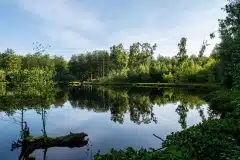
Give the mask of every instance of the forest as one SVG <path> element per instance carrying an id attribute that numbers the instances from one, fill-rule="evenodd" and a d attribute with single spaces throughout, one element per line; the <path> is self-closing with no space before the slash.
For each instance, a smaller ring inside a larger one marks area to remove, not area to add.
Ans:
<path id="1" fill-rule="evenodd" d="M 143 82 L 147 83 L 152 82 L 158 82 L 171 83 L 175 82 L 188 83 L 219 83 L 223 81 L 222 76 L 222 69 L 220 63 L 220 59 L 216 54 L 217 47 L 209 57 L 203 55 L 204 51 L 207 47 L 205 43 L 204 43 L 198 56 L 194 55 L 188 57 L 186 46 L 187 40 L 186 38 L 182 38 L 179 43 L 179 53 L 173 57 L 158 56 L 158 58 L 154 58 L 153 54 L 157 46 L 146 43 L 133 43 L 130 47 L 129 52 L 125 49 L 124 49 L 122 44 L 112 46 L 109 53 L 106 51 L 98 51 L 88 52 L 84 54 L 77 55 L 73 55 L 68 63 L 62 56 L 51 56 L 40 50 L 33 54 L 28 54 L 24 56 L 18 55 L 11 49 L 8 49 L 4 52 L 0 54 L 0 62 L 1 74 L 0 78 L 2 82 L 11 82 L 11 80 L 15 80 L 14 76 L 24 71 L 26 73 L 30 71 L 43 72 L 49 75 L 54 82 L 87 81 L 114 82 Z"/>
<path id="2" fill-rule="evenodd" d="M 228 15 L 225 19 L 219 20 L 219 32 L 221 41 L 214 48 L 210 56 L 205 56 L 204 53 L 209 44 L 205 39 L 200 47 L 199 53 L 189 55 L 187 51 L 187 37 L 182 37 L 177 45 L 179 49 L 178 53 L 172 57 L 166 57 L 156 53 L 157 44 L 135 42 L 127 49 L 121 44 L 113 45 L 109 51 L 105 50 L 98 50 L 77 55 L 73 55 L 68 62 L 61 56 L 53 56 L 47 53 L 47 48 L 38 43 L 34 43 L 34 54 L 18 55 L 11 49 L 6 49 L 6 51 L 0 54 L 0 80 L 3 82 L 9 82 L 17 80 L 13 77 L 19 74 L 31 74 L 33 78 L 37 74 L 47 74 L 54 81 L 64 83 L 73 81 L 102 82 L 100 83 L 122 82 L 161 83 L 193 83 L 224 84 L 229 87 L 240 83 L 239 41 L 239 23 L 237 19 L 239 13 L 238 2 L 230 2 L 226 6 L 225 10 Z M 210 33 L 210 39 L 215 38 L 215 33 Z"/>
<path id="3" fill-rule="evenodd" d="M 240 80 L 240 0 L 227 1 L 223 9 L 226 13 L 226 17 L 219 20 L 219 37 L 221 41 L 216 45 L 210 56 L 205 56 L 205 51 L 208 45 L 208 41 L 203 41 L 200 51 L 194 55 L 189 56 L 187 49 L 187 38 L 184 37 L 179 40 L 178 46 L 179 50 L 175 57 L 165 57 L 160 55 L 155 59 L 157 44 L 135 42 L 127 49 L 121 44 L 113 45 L 109 51 L 105 50 L 100 50 L 84 53 L 77 55 L 73 55 L 69 61 L 60 56 L 53 56 L 47 52 L 47 48 L 38 43 L 35 44 L 34 53 L 30 54 L 22 55 L 15 53 L 13 49 L 8 49 L 0 54 L 0 91 L 1 101 L 3 105 L 2 110 L 13 112 L 5 106 L 22 107 L 21 103 L 27 103 L 28 106 L 34 106 L 34 104 L 30 104 L 34 98 L 42 106 L 48 107 L 54 103 L 64 103 L 64 98 L 57 102 L 55 101 L 57 94 L 54 85 L 76 81 L 81 82 L 95 82 L 100 84 L 117 82 L 140 83 L 187 83 L 218 84 L 222 88 L 210 92 L 206 95 L 202 95 L 204 100 L 189 96 L 185 96 L 177 93 L 173 96 L 168 96 L 162 99 L 148 95 L 144 96 L 135 95 L 132 99 L 128 97 L 129 92 L 117 92 L 109 90 L 107 101 L 95 102 L 93 97 L 88 101 L 84 102 L 80 99 L 76 99 L 77 91 L 73 90 L 70 93 L 71 98 L 70 100 L 73 106 L 86 108 L 101 111 L 104 107 L 97 107 L 108 102 L 107 109 L 111 111 L 112 121 L 123 123 L 123 115 L 128 111 L 132 114 L 131 117 L 135 123 L 146 123 L 150 121 L 154 121 L 154 115 L 151 114 L 152 103 L 162 104 L 166 102 L 176 102 L 177 100 L 181 102 L 177 111 L 181 117 L 179 121 L 185 130 L 170 134 L 162 142 L 162 148 L 157 149 L 142 149 L 137 151 L 132 148 L 117 151 L 113 149 L 108 153 L 104 155 L 96 154 L 94 158 L 98 160 L 107 159 L 127 159 L 131 160 L 140 159 L 169 159 L 173 160 L 186 159 L 239 159 L 240 155 L 240 92 L 239 88 Z M 184 119 L 189 104 L 184 103 L 184 97 L 190 99 L 194 105 L 207 102 L 209 106 L 219 117 L 206 120 L 195 126 L 187 128 Z M 141 119 L 142 110 L 146 109 L 149 114 L 144 116 L 148 119 Z M 210 33 L 210 39 L 215 38 L 215 33 Z M 143 103 L 150 108 L 145 108 L 141 107 Z M 102 100 L 106 96 L 100 96 Z M 111 106 L 119 106 L 112 109 Z M 135 106 L 128 108 L 126 106 Z"/>
<path id="4" fill-rule="evenodd" d="M 74 75 L 78 79 L 82 81 L 89 80 L 87 81 L 108 82 L 141 82 L 145 83 L 150 82 L 162 82 L 166 83 L 179 82 L 186 83 L 184 82 L 199 83 L 217 83 L 221 81 L 220 72 L 217 67 L 219 60 L 214 54 L 209 57 L 203 55 L 206 48 L 206 44 L 203 44 L 202 48 L 198 56 L 194 55 L 188 57 L 186 47 L 187 39 L 183 37 L 178 44 L 179 48 L 179 51 L 177 55 L 173 57 L 165 57 L 160 55 L 156 58 L 153 57 L 156 49 L 156 44 L 152 45 L 148 43 L 141 43 L 137 42 L 132 44 L 128 50 L 124 48 L 122 44 L 115 45 L 110 48 L 110 52 L 104 51 L 96 51 L 78 55 L 73 55 L 69 62 L 69 68 L 71 75 Z"/>

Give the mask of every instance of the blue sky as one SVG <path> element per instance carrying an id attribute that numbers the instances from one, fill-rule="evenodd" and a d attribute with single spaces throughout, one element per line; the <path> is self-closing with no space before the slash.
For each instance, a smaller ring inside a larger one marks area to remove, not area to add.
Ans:
<path id="1" fill-rule="evenodd" d="M 178 51 L 177 44 L 181 37 L 187 37 L 188 41 L 187 46 L 188 54 L 198 54 L 199 49 L 204 39 L 209 39 L 208 34 L 218 29 L 218 19 L 224 17 L 224 12 L 220 9 L 225 5 L 225 0 L 126 0 L 117 1 L 113 0 L 0 0 L 0 8 L 0 33 L 1 37 L 0 42 L 0 51 L 4 51 L 7 48 L 12 48 L 18 53 L 23 54 L 32 52 L 33 45 L 32 43 L 37 41 L 44 45 L 50 44 L 49 52 L 57 55 L 61 55 L 68 59 L 74 54 L 83 53 L 97 49 L 109 49 L 110 45 L 123 43 L 127 50 L 130 44 L 138 41 L 142 42 L 157 43 L 158 47 L 156 54 L 160 54 L 166 56 L 174 56 Z M 210 45 L 206 53 L 209 54 L 214 45 L 219 39 L 209 40 Z"/>

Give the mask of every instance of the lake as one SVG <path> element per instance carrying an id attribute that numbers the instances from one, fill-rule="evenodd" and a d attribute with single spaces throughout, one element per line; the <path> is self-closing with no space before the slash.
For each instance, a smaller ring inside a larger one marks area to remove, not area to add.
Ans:
<path id="1" fill-rule="evenodd" d="M 57 94 L 52 98 L 50 106 L 44 105 L 38 105 L 34 106 L 34 99 L 30 100 L 32 105 L 25 104 L 23 109 L 18 108 L 19 101 L 14 102 L 14 98 L 0 101 L 0 128 L 1 132 L 0 137 L 0 151 L 1 159 L 6 160 L 15 160 L 20 156 L 21 148 L 11 151 L 13 141 L 17 141 L 20 137 L 23 126 L 22 122 L 29 127 L 29 132 L 31 136 L 40 136 L 44 134 L 48 136 L 63 136 L 69 134 L 70 132 L 75 133 L 86 132 L 89 137 L 89 144 L 80 148 L 70 148 L 58 147 L 48 148 L 47 152 L 37 149 L 34 153 L 36 160 L 44 159 L 53 160 L 72 160 L 89 159 L 98 152 L 103 153 L 107 152 L 110 148 L 122 149 L 130 146 L 137 149 L 144 148 L 161 148 L 161 141 L 152 135 L 155 134 L 164 139 L 172 132 L 180 131 L 205 120 L 211 117 L 211 110 L 208 109 L 208 105 L 203 98 L 208 91 L 197 89 L 161 88 L 127 88 L 119 87 L 111 88 L 84 86 L 86 87 L 74 87 L 58 90 Z"/>

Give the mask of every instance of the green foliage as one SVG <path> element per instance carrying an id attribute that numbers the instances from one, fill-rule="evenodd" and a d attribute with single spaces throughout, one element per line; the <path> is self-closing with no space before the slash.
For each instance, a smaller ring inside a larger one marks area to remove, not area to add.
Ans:
<path id="1" fill-rule="evenodd" d="M 160 107 L 165 104 L 174 103 L 179 103 L 185 107 L 185 109 L 181 110 L 181 114 L 179 114 L 179 121 L 185 121 L 186 117 L 180 115 L 187 114 L 188 110 L 195 108 L 199 109 L 199 107 L 207 103 L 200 97 L 202 96 L 189 91 L 179 90 L 171 88 L 161 89 L 161 90 L 146 88 L 138 88 L 134 89 L 126 88 L 126 90 L 120 90 L 116 88 L 111 89 L 103 87 L 98 88 L 97 93 L 93 88 L 92 91 L 86 90 L 77 89 L 77 87 L 72 87 L 69 97 L 69 100 L 73 107 L 91 110 L 97 112 L 103 112 L 110 111 L 111 115 L 111 120 L 118 123 L 124 123 L 124 115 L 129 112 L 130 116 L 130 120 L 136 124 L 140 125 L 141 124 L 157 123 L 156 115 L 155 117 L 153 110 L 154 105 L 158 105 Z"/>
<path id="2" fill-rule="evenodd" d="M 170 83 L 174 81 L 174 77 L 173 76 L 170 71 L 168 74 L 163 74 L 163 81 L 166 82 Z"/>
<path id="3" fill-rule="evenodd" d="M 14 106 L 13 108 L 26 105 L 31 106 L 33 99 L 39 102 L 40 106 L 48 106 L 53 103 L 55 93 L 53 80 L 59 82 L 66 82 L 75 80 L 86 81 L 123 82 L 148 82 L 189 83 L 198 83 L 209 84 L 221 82 L 230 87 L 236 87 L 230 90 L 221 90 L 207 96 L 207 100 L 216 115 L 220 115 L 219 119 L 212 119 L 206 120 L 200 108 L 199 113 L 204 121 L 198 125 L 187 128 L 186 118 L 188 110 L 192 107 L 198 107 L 206 102 L 198 97 L 190 95 L 186 96 L 175 91 L 169 90 L 163 93 L 163 97 L 152 97 L 146 93 L 146 95 L 135 94 L 129 98 L 130 91 L 118 92 L 109 90 L 107 94 L 102 90 L 100 98 L 102 98 L 101 104 L 99 104 L 99 96 L 93 97 L 85 101 L 77 99 L 73 94 L 70 100 L 71 104 L 76 107 L 86 107 L 95 111 L 111 111 L 111 120 L 115 122 L 124 123 L 124 113 L 129 112 L 131 120 L 136 124 L 155 122 L 157 121 L 153 113 L 153 104 L 165 104 L 171 102 L 175 103 L 180 102 L 176 110 L 179 115 L 179 122 L 184 130 L 180 132 L 171 133 L 162 144 L 164 148 L 157 150 L 149 149 L 151 150 L 141 149 L 137 151 L 132 148 L 117 151 L 113 149 L 108 153 L 104 155 L 96 154 L 95 159 L 99 160 L 127 159 L 131 160 L 140 159 L 194 159 L 239 159 L 240 155 L 240 138 L 239 134 L 240 130 L 240 123 L 239 119 L 240 113 L 240 91 L 236 86 L 240 84 L 240 0 L 232 1 L 228 0 L 224 8 L 227 17 L 219 21 L 219 30 L 221 42 L 217 44 L 209 57 L 203 56 L 207 46 L 207 41 L 204 40 L 198 55 L 187 56 L 187 38 L 183 37 L 178 44 L 179 52 L 173 58 L 160 56 L 156 59 L 153 56 L 157 46 L 138 42 L 132 44 L 128 51 L 124 48 L 122 44 L 112 46 L 109 53 L 103 50 L 100 50 L 78 55 L 73 55 L 68 63 L 61 57 L 52 57 L 39 50 L 35 53 L 24 56 L 20 56 L 14 53 L 13 49 L 7 49 L 4 53 L 0 53 L 0 81 L 10 83 L 10 88 L 15 92 L 7 91 L 7 83 L 2 83 L 0 87 L 1 105 L 1 109 L 11 112 L 11 109 L 6 109 L 6 106 Z M 209 38 L 213 39 L 215 34 L 211 33 Z M 66 97 L 61 100 L 57 105 L 64 102 Z"/>
<path id="4" fill-rule="evenodd" d="M 98 50 L 100 51 L 95 51 L 91 53 L 89 52 L 85 53 L 87 54 L 73 55 L 71 58 L 68 64 L 70 74 L 76 79 L 74 80 L 79 80 L 83 81 L 88 80 L 99 78 L 101 78 L 107 75 L 109 75 L 110 69 L 110 65 L 111 65 L 110 61 L 110 57 L 108 52 L 103 50 Z"/>
<path id="5" fill-rule="evenodd" d="M 55 70 L 54 81 L 59 82 L 67 82 L 72 81 L 74 80 L 73 76 L 69 73 L 68 64 L 66 60 L 62 57 L 54 56 L 53 61 L 55 68 Z"/>
<path id="6" fill-rule="evenodd" d="M 7 49 L 5 52 L 0 54 L 0 68 L 6 71 L 19 70 L 21 69 L 21 57 L 17 55 L 15 55 L 15 52 L 11 49 Z"/>
<path id="7" fill-rule="evenodd" d="M 188 110 L 187 106 L 181 104 L 180 106 L 179 104 L 176 110 L 176 111 L 179 115 L 180 117 L 178 122 L 181 124 L 182 129 L 186 129 L 187 128 L 187 124 L 186 119 Z"/>
<path id="8" fill-rule="evenodd" d="M 109 55 L 106 51 L 100 51 L 88 52 L 85 54 L 73 55 L 69 63 L 69 71 L 71 75 L 75 77 L 75 80 L 79 80 L 84 81 L 88 80 L 95 81 L 97 80 L 103 83 L 126 82 L 165 82 L 172 83 L 170 82 L 197 83 L 215 83 L 221 81 L 217 77 L 217 69 L 216 65 L 218 61 L 215 57 L 205 57 L 202 55 L 198 57 L 193 55 L 189 57 L 187 55 L 186 44 L 187 38 L 182 38 L 179 44 L 179 53 L 173 58 L 160 56 L 156 60 L 153 56 L 155 50 L 157 46 L 155 45 L 151 46 L 150 44 L 146 43 L 133 43 L 130 47 L 129 51 L 125 50 L 122 44 L 111 46 Z M 204 42 L 205 47 L 208 46 Z"/>
<path id="9" fill-rule="evenodd" d="M 240 1 L 236 0 L 238 1 L 229 1 L 225 6 L 224 11 L 225 11 L 227 15 L 225 19 L 220 20 L 219 29 L 221 41 L 217 49 L 218 56 L 220 59 L 222 63 L 222 65 L 221 69 L 223 70 L 224 82 L 227 86 L 229 86 L 236 85 L 240 83 L 240 44 L 240 29 L 239 25 L 240 17 Z"/>
<path id="10" fill-rule="evenodd" d="M 166 140 L 163 143 L 163 147 L 174 147 L 180 152 L 184 153 L 184 159 L 213 159 L 237 159 L 240 155 L 240 148 L 238 144 L 237 139 L 239 139 L 239 134 L 240 130 L 239 125 L 239 121 L 231 119 L 226 119 L 222 120 L 210 120 L 206 121 L 201 124 L 191 127 L 186 130 L 179 132 L 173 133 L 167 136 Z"/>
<path id="11" fill-rule="evenodd" d="M 115 45 L 110 48 L 110 54 L 111 66 L 111 70 L 120 71 L 126 68 L 128 63 L 128 57 L 127 53 L 124 49 L 122 44 L 117 45 L 119 46 L 115 46 Z"/>
<path id="12" fill-rule="evenodd" d="M 189 128 L 183 131 L 170 134 L 166 138 L 162 144 L 162 150 L 151 149 L 147 150 L 145 149 L 135 150 L 132 148 L 128 148 L 124 150 L 119 150 L 111 149 L 110 152 L 104 155 L 96 154 L 94 159 L 99 160 L 105 159 L 114 160 L 120 160 L 125 159 L 134 160 L 140 159 L 144 160 L 153 159 L 173 160 L 177 159 L 192 160 L 204 159 L 208 160 L 215 159 L 223 160 L 228 159 L 238 159 L 240 155 L 240 148 L 236 140 L 239 139 L 239 134 L 238 134 L 240 130 L 239 125 L 239 121 L 232 120 L 228 119 L 229 120 L 212 120 L 206 121 L 198 125 Z"/>
<path id="13" fill-rule="evenodd" d="M 137 151 L 130 147 L 124 150 L 120 150 L 118 151 L 114 149 L 111 149 L 110 152 L 104 155 L 97 154 L 94 156 L 94 160 L 183 160 L 182 153 L 173 148 L 170 149 L 170 148 L 162 152 L 157 151 L 159 150 L 152 149 L 146 150 L 148 149 L 141 149 Z"/>
<path id="14" fill-rule="evenodd" d="M 178 43 L 179 51 L 176 57 L 180 63 L 184 62 L 187 58 L 187 49 L 186 48 L 187 38 L 183 37 L 184 38 L 181 38 L 179 45 Z"/>
<path id="15" fill-rule="evenodd" d="M 208 97 L 208 100 L 210 104 L 210 106 L 216 113 L 221 114 L 222 117 L 239 117 L 240 115 L 240 92 L 239 88 L 232 88 L 231 91 L 224 89 L 215 92 L 211 94 L 212 95 Z"/>
<path id="16" fill-rule="evenodd" d="M 13 84 L 16 91 L 23 95 L 27 94 L 28 95 L 45 96 L 46 93 L 47 95 L 47 92 L 51 92 L 51 88 L 53 87 L 53 81 L 51 80 L 52 76 L 52 74 L 50 71 L 46 71 L 37 69 L 32 69 L 34 70 L 23 70 L 19 72 L 13 72 L 13 74 L 11 74 L 12 84 Z"/>
<path id="17" fill-rule="evenodd" d="M 5 71 L 1 70 L 0 71 L 0 83 L 3 82 L 5 82 L 6 78 L 6 74 Z"/>
<path id="18" fill-rule="evenodd" d="M 205 53 L 206 48 L 209 44 L 208 45 L 207 40 L 204 40 L 200 50 L 199 53 L 199 57 L 203 57 L 204 51 Z M 210 34 L 210 38 L 212 39 L 214 37 L 213 34 Z"/>
<path id="19" fill-rule="evenodd" d="M 16 77 L 16 76 L 22 74 L 19 72 L 26 72 L 26 70 L 35 70 L 39 70 L 39 72 L 45 71 L 52 74 L 49 78 L 49 75 L 48 78 L 53 79 L 58 82 L 61 81 L 71 81 L 72 77 L 69 73 L 68 69 L 68 65 L 67 61 L 65 61 L 63 57 L 60 57 L 56 56 L 52 57 L 48 54 L 44 54 L 41 52 L 37 52 L 33 54 L 28 54 L 24 56 L 20 56 L 16 54 L 15 53 L 12 49 L 7 49 L 4 53 L 0 53 L 0 71 L 1 69 L 0 77 L 0 81 L 2 81 L 13 82 Z"/>

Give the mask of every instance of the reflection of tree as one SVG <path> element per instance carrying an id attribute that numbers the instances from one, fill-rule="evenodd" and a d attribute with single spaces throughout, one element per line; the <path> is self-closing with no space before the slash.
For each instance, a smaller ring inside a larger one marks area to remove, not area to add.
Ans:
<path id="1" fill-rule="evenodd" d="M 115 122 L 119 122 L 121 125 L 124 121 L 124 115 L 127 111 L 129 106 L 128 97 L 129 99 L 127 92 L 114 92 L 110 90 L 108 92 L 109 98 L 108 100 L 109 102 L 111 114 L 111 120 Z"/>
<path id="2" fill-rule="evenodd" d="M 207 118 L 209 119 L 213 119 L 217 117 L 217 114 L 213 112 L 214 111 L 210 109 L 209 108 L 207 112 L 209 117 Z"/>
<path id="3" fill-rule="evenodd" d="M 184 107 L 179 107 L 178 112 L 181 116 L 183 120 L 186 114 L 188 109 L 198 108 L 206 103 L 202 98 L 192 91 L 184 90 L 169 88 L 151 89 L 147 88 L 129 88 L 125 89 L 119 88 L 106 88 L 102 87 L 96 88 L 92 87 L 78 88 L 74 87 L 70 89 L 69 96 L 70 103 L 75 107 L 83 109 L 91 110 L 95 112 L 104 112 L 111 111 L 111 120 L 115 122 L 124 123 L 124 114 L 129 112 L 131 121 L 138 124 L 145 123 L 149 123 L 153 122 L 157 123 L 157 120 L 153 112 L 153 105 L 158 104 L 159 106 L 170 103 L 177 103 L 184 104 Z M 181 123 L 184 124 L 184 121 L 181 120 Z"/>
<path id="4" fill-rule="evenodd" d="M 174 102 L 173 95 L 173 88 L 165 88 L 163 89 L 158 89 L 158 91 L 162 94 L 157 96 L 156 96 L 153 101 L 154 103 L 160 105 L 158 106 L 164 105 L 171 102 Z"/>
<path id="5" fill-rule="evenodd" d="M 34 152 L 34 151 L 39 149 L 43 149 L 43 158 L 44 160 L 48 157 L 46 157 L 48 148 L 57 147 L 69 147 L 71 148 L 76 147 L 80 147 L 84 146 L 88 143 L 88 139 L 86 138 L 88 135 L 82 132 L 82 133 L 70 133 L 69 135 L 57 137 L 50 137 L 46 135 L 46 132 L 44 119 L 42 119 L 43 123 L 43 136 L 33 137 L 35 136 L 30 135 L 30 131 L 28 125 L 27 127 L 27 122 L 22 123 L 21 132 L 21 137 L 17 142 L 13 142 L 12 147 L 12 151 L 16 149 L 21 148 L 21 152 L 19 156 L 19 160 L 26 160 L 31 158 L 36 159 L 30 155 Z"/>
<path id="6" fill-rule="evenodd" d="M 6 94 L 6 90 L 7 84 L 4 82 L 0 82 L 0 95 L 5 95 Z"/>
<path id="7" fill-rule="evenodd" d="M 46 108 L 48 107 L 44 106 L 46 107 L 41 106 L 43 107 L 36 108 L 37 113 L 41 115 L 42 125 L 42 130 L 43 136 L 47 137 L 46 126 L 47 111 Z"/>
<path id="8" fill-rule="evenodd" d="M 47 109 L 49 109 L 52 104 L 57 104 L 57 105 L 65 103 L 67 99 L 64 93 L 59 92 L 57 93 L 53 83 L 50 81 L 39 81 L 39 83 L 30 83 L 26 82 L 22 83 L 18 83 L 14 86 L 10 86 L 10 90 L 6 91 L 6 86 L 5 88 L 0 86 L 0 89 L 5 89 L 0 96 L 0 110 L 5 112 L 15 120 L 13 113 L 14 114 L 18 110 L 20 110 L 21 119 L 16 123 L 20 125 L 20 138 L 17 142 L 13 142 L 12 146 L 12 150 L 17 148 L 21 148 L 21 153 L 18 159 L 28 159 L 31 153 L 38 149 L 44 149 L 44 159 L 46 159 L 47 149 L 51 147 L 80 147 L 88 143 L 84 139 L 87 135 L 84 133 L 75 133 L 77 134 L 70 133 L 69 135 L 58 137 L 48 137 L 46 129 L 46 123 Z M 34 109 L 41 115 L 42 123 L 42 136 L 36 137 L 31 136 L 29 128 L 24 120 L 24 113 L 25 109 Z"/>
<path id="9" fill-rule="evenodd" d="M 109 106 L 107 103 L 106 99 L 108 98 L 105 92 L 103 93 L 101 92 L 97 92 L 93 87 L 93 89 L 89 88 L 90 89 L 77 88 L 73 87 L 69 89 L 69 100 L 71 104 L 74 108 L 86 109 L 90 111 L 92 110 L 95 112 L 105 112 L 109 111 Z"/>
<path id="10" fill-rule="evenodd" d="M 206 118 L 204 114 L 204 110 L 203 109 L 199 109 L 198 111 L 200 116 L 202 119 L 203 122 L 204 120 L 205 122 Z"/>
<path id="11" fill-rule="evenodd" d="M 56 93 L 55 97 L 54 106 L 58 107 L 62 107 L 67 101 L 68 99 L 68 95 L 66 91 L 60 90 L 60 91 Z"/>
<path id="12" fill-rule="evenodd" d="M 184 107 L 178 107 L 177 111 L 181 116 L 183 120 L 184 116 L 183 111 L 187 112 L 188 109 L 192 109 L 196 107 L 199 109 L 204 104 L 207 103 L 196 92 L 196 90 L 191 91 L 187 90 L 176 89 L 170 88 L 160 88 L 156 89 L 144 88 L 129 88 L 125 89 L 119 88 L 110 88 L 112 89 L 101 87 L 102 88 L 88 87 L 72 87 L 68 88 L 67 92 L 63 90 L 57 91 L 52 85 L 46 84 L 33 89 L 28 87 L 29 92 L 23 89 L 19 91 L 24 91 L 22 95 L 13 91 L 4 91 L 5 94 L 0 94 L 0 110 L 5 112 L 9 115 L 13 114 L 16 110 L 21 109 L 21 106 L 33 109 L 42 108 L 48 109 L 53 103 L 55 107 L 61 106 L 68 100 L 74 108 L 85 109 L 96 112 L 106 112 L 110 111 L 111 115 L 111 120 L 115 122 L 123 123 L 125 114 L 129 113 L 131 121 L 138 124 L 145 123 L 149 123 L 153 122 L 157 123 L 157 120 L 154 114 L 153 109 L 154 104 L 157 104 L 159 106 L 164 105 L 170 103 L 177 103 L 184 104 Z M 201 112 L 201 110 L 199 110 L 200 116 L 205 116 Z M 36 88 L 38 91 L 35 95 Z M 181 124 L 182 123 L 185 122 L 181 120 Z M 4 85 L 2 88 L 4 89 Z"/>
<path id="13" fill-rule="evenodd" d="M 21 115 L 21 123 L 20 121 L 21 129 L 21 134 L 20 138 L 17 142 L 13 142 L 12 147 L 12 151 L 18 148 L 21 148 L 21 152 L 19 156 L 19 160 L 24 159 L 22 160 L 26 160 L 30 158 L 30 157 L 36 159 L 33 157 L 31 157 L 31 155 L 34 151 L 39 149 L 43 149 L 43 159 L 46 160 L 47 156 L 47 152 L 48 148 L 55 147 L 69 147 L 71 148 L 76 147 L 80 147 L 84 146 L 88 143 L 88 139 L 86 139 L 87 134 L 83 133 L 71 133 L 68 135 L 57 137 L 50 137 L 47 135 L 46 126 L 46 115 L 47 113 L 46 108 L 48 108 L 48 106 L 44 106 L 46 107 L 41 107 L 36 109 L 39 114 L 41 114 L 42 126 L 42 136 L 35 137 L 31 135 L 30 136 L 30 131 L 28 125 L 27 127 L 27 122 L 24 121 L 24 111 L 22 108 Z M 43 103 L 41 104 L 46 104 L 46 102 L 42 101 Z"/>
<path id="14" fill-rule="evenodd" d="M 157 122 L 156 118 L 154 116 L 153 109 L 153 105 L 150 101 L 149 96 L 133 95 L 132 96 L 130 99 L 130 119 L 135 123 L 139 124 L 143 123 L 147 124 L 151 122 L 152 121 Z"/>
<path id="15" fill-rule="evenodd" d="M 45 108 L 49 108 L 52 104 L 59 105 L 57 106 L 64 104 L 67 100 L 65 96 L 66 96 L 66 93 L 63 94 L 62 91 L 58 92 L 57 93 L 54 87 L 55 86 L 48 86 L 42 91 L 44 91 L 42 94 L 30 92 L 28 95 L 26 91 L 25 94 L 21 94 L 17 92 L 11 91 L 6 91 L 6 94 L 2 95 L 0 93 L 0 111 L 2 111 L 6 112 L 9 116 L 14 114 L 17 110 L 21 110 L 23 106 L 24 109 L 37 109 L 42 107 Z"/>
<path id="16" fill-rule="evenodd" d="M 30 137 L 29 127 L 27 126 L 27 122 L 24 121 L 24 114 L 25 108 L 29 108 L 43 111 L 41 112 L 43 123 L 43 130 L 44 136 L 46 135 L 45 122 L 45 117 L 46 112 L 45 109 L 46 108 L 47 108 L 53 103 L 55 91 L 54 88 L 53 83 L 38 84 L 36 85 L 24 83 L 25 84 L 18 84 L 17 89 L 15 92 L 14 89 L 16 88 L 12 87 L 13 91 L 9 91 L 5 92 L 5 94 L 0 97 L 1 103 L 0 107 L 2 111 L 4 109 L 7 113 L 12 112 L 13 114 L 16 110 L 20 110 L 21 118 L 19 123 L 20 125 L 20 135 L 21 135 L 19 140 L 18 141 L 13 143 L 12 150 L 21 147 L 22 149 L 19 159 L 23 159 L 22 158 L 26 159 L 28 157 L 24 157 L 25 152 L 27 152 L 31 148 L 27 147 L 29 143 L 26 139 Z M 42 108 L 43 104 L 46 107 Z"/>
<path id="17" fill-rule="evenodd" d="M 180 104 L 180 106 L 179 104 L 176 110 L 176 111 L 179 115 L 180 117 L 178 122 L 181 124 L 182 129 L 186 129 L 187 127 L 186 119 L 187 117 L 188 107 L 187 109 L 186 105 Z"/>

